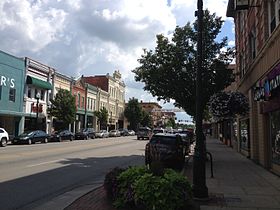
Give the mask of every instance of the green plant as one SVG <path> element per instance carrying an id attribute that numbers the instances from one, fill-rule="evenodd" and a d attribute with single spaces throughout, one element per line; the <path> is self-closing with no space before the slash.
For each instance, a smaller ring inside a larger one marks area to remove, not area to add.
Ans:
<path id="1" fill-rule="evenodd" d="M 134 194 L 136 204 L 140 205 L 145 206 L 145 209 L 150 210 L 178 210 L 186 208 L 190 203 L 192 196 L 191 191 L 191 187 L 186 177 L 178 173 L 171 169 L 166 169 L 163 176 L 155 176 L 149 173 L 145 174 L 136 181 L 135 180 L 134 186 L 135 196 Z"/>
<path id="2" fill-rule="evenodd" d="M 118 189 L 117 178 L 125 169 L 123 168 L 116 167 L 114 168 L 106 174 L 104 182 L 104 187 L 108 198 L 112 200 L 115 200 L 116 198 Z"/>
<path id="3" fill-rule="evenodd" d="M 147 167 L 143 166 L 140 166 L 136 167 L 130 167 L 119 175 L 118 178 L 118 194 L 114 203 L 114 206 L 117 208 L 131 207 L 134 206 L 134 190 L 133 185 L 135 181 L 145 174 L 149 172 L 148 171 Z"/>

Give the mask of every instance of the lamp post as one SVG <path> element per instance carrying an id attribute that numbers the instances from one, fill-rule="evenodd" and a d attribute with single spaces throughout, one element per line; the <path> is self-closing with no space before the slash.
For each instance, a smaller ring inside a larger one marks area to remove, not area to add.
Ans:
<path id="1" fill-rule="evenodd" d="M 197 59 L 196 82 L 196 120 L 195 118 L 196 124 L 196 143 L 193 160 L 193 191 L 194 197 L 200 199 L 204 199 L 208 198 L 208 189 L 206 185 L 205 167 L 206 155 L 206 150 L 205 137 L 203 133 L 202 126 L 202 121 L 203 113 L 201 97 L 202 95 L 202 63 L 203 59 L 202 52 L 202 47 L 203 17 L 203 0 L 197 0 L 197 10 L 195 14 L 198 19 L 198 26 L 197 49 Z"/>
<path id="2" fill-rule="evenodd" d="M 41 96 L 39 92 L 38 91 L 35 97 L 37 101 L 36 106 L 36 129 L 38 129 L 38 121 L 39 107 L 39 100 Z"/>

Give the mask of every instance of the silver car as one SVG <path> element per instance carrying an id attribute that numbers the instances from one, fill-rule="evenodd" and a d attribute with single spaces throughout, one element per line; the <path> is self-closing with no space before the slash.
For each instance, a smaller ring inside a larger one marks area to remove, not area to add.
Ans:
<path id="1" fill-rule="evenodd" d="M 108 138 L 109 136 L 109 132 L 106 130 L 101 130 L 98 132 L 96 132 L 95 136 L 98 138 Z"/>

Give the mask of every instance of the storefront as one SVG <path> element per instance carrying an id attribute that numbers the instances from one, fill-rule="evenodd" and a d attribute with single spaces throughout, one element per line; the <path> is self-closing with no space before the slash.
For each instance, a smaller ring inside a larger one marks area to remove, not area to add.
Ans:
<path id="1" fill-rule="evenodd" d="M 0 127 L 4 128 L 11 136 L 15 136 L 23 132 L 24 121 L 23 102 L 24 85 L 25 69 L 25 64 L 23 59 L 19 58 L 13 56 L 0 51 Z"/>
<path id="2" fill-rule="evenodd" d="M 269 149 L 266 155 L 267 163 L 268 168 L 277 173 L 280 174 L 280 64 L 279 64 L 274 68 L 262 79 L 257 82 L 254 88 L 254 100 L 260 104 L 261 110 L 261 114 L 264 116 L 267 127 L 264 127 L 266 131 L 264 136 L 267 140 L 265 147 Z"/>

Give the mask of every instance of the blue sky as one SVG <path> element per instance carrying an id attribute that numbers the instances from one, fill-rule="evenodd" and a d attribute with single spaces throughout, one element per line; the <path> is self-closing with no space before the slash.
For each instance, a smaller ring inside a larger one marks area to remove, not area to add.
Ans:
<path id="1" fill-rule="evenodd" d="M 144 84 L 134 82 L 134 76 L 131 70 L 138 66 L 137 60 L 143 52 L 143 48 L 154 49 L 156 34 L 169 34 L 175 29 L 176 25 L 183 26 L 189 21 L 193 23 L 197 0 L 0 0 L 0 50 L 19 57 L 29 57 L 54 68 L 62 73 L 70 76 L 112 74 L 118 68 L 126 85 L 126 100 L 132 97 L 138 98 L 139 100 L 156 102 L 156 99 L 142 89 Z M 226 20 L 220 36 L 229 36 L 229 44 L 234 45 L 233 23 L 231 19 L 226 19 L 227 0 L 204 0 L 204 7 Z M 165 108 L 173 108 L 172 104 L 158 102 Z M 179 119 L 188 118 L 181 113 Z"/>

